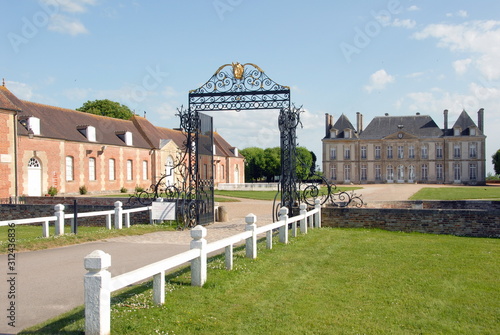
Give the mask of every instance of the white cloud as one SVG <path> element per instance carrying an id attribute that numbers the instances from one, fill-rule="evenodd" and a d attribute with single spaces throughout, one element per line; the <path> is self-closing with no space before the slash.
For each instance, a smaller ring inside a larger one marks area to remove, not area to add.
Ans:
<path id="1" fill-rule="evenodd" d="M 467 70 L 472 61 L 471 57 L 466 59 L 458 60 L 452 63 L 456 73 L 460 75 L 463 75 Z"/>
<path id="2" fill-rule="evenodd" d="M 424 73 L 422 72 L 416 72 L 409 74 L 405 77 L 410 78 L 417 78 L 422 77 Z"/>
<path id="3" fill-rule="evenodd" d="M 52 31 L 56 31 L 56 32 L 69 34 L 73 36 L 81 34 L 88 33 L 88 31 L 82 23 L 77 19 L 66 16 L 61 14 L 51 15 L 51 20 L 48 29 Z"/>
<path id="4" fill-rule="evenodd" d="M 416 21 L 409 19 L 407 19 L 401 20 L 397 18 L 392 21 L 391 26 L 396 27 L 401 27 L 405 28 L 410 29 L 414 28 L 416 25 Z"/>
<path id="5" fill-rule="evenodd" d="M 419 11 L 420 9 L 418 6 L 414 5 L 411 6 L 406 10 L 411 11 Z"/>
<path id="6" fill-rule="evenodd" d="M 468 17 L 468 15 L 467 11 L 463 10 L 459 10 L 459 11 L 452 13 L 446 13 L 446 17 L 460 17 L 464 18 Z"/>
<path id="7" fill-rule="evenodd" d="M 454 52 L 459 52 L 468 54 L 472 64 L 483 76 L 489 80 L 500 79 L 500 68 L 498 65 L 498 59 L 500 59 L 500 21 L 488 20 L 490 21 L 472 21 L 461 24 L 432 24 L 427 26 L 422 30 L 412 36 L 418 40 L 430 38 L 434 38 L 438 40 L 437 45 L 442 48 L 446 48 Z"/>
<path id="8" fill-rule="evenodd" d="M 95 5 L 96 1 L 94 0 L 41 0 L 42 4 L 56 9 L 54 14 L 50 18 L 48 29 L 53 31 L 74 36 L 81 34 L 88 33 L 87 29 L 81 21 L 75 15 L 87 12 L 88 6 Z"/>
<path id="9" fill-rule="evenodd" d="M 33 88 L 27 84 L 13 81 L 6 81 L 6 86 L 12 93 L 16 95 L 16 97 L 22 100 L 31 100 L 34 94 L 33 93 Z"/>
<path id="10" fill-rule="evenodd" d="M 364 87 L 367 92 L 370 93 L 374 90 L 381 90 L 385 89 L 386 85 L 395 81 L 395 77 L 391 75 L 390 75 L 383 69 L 377 71 L 371 75 L 369 80 L 369 84 Z"/>

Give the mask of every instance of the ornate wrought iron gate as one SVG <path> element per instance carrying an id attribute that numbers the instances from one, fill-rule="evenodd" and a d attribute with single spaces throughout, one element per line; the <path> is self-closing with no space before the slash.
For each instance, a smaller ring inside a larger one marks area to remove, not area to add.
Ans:
<path id="1" fill-rule="evenodd" d="M 250 63 L 242 64 L 236 63 L 222 65 L 205 84 L 198 88 L 189 92 L 189 106 L 185 114 L 197 119 L 199 114 L 204 111 L 245 110 L 266 110 L 279 109 L 278 119 L 281 143 L 281 176 L 280 180 L 281 202 L 279 207 L 284 206 L 291 208 L 298 199 L 296 184 L 295 164 L 296 128 L 300 121 L 300 110 L 290 104 L 290 88 L 276 83 L 267 76 L 257 65 Z M 199 162 L 194 162 L 191 171 L 193 180 L 197 179 L 195 175 L 199 169 Z M 204 180 L 200 185 L 206 185 L 210 181 Z M 208 199 L 208 205 L 213 204 L 213 199 Z M 205 194 L 203 188 L 195 191 Z M 194 135 L 202 132 L 193 130 Z M 188 145 L 188 150 L 192 150 L 192 146 Z M 211 182 L 213 196 L 213 178 Z M 188 155 L 194 158 L 195 154 Z"/>

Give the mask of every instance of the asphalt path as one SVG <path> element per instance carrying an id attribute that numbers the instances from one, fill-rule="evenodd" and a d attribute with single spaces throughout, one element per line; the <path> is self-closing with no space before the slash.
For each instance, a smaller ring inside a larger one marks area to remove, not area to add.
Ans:
<path id="1" fill-rule="evenodd" d="M 166 258 L 189 249 L 190 238 L 189 231 L 173 231 L 152 233 L 139 236 L 128 236 L 46 250 L 16 253 L 15 299 L 16 315 L 14 328 L 8 325 L 8 303 L 13 300 L 7 297 L 10 287 L 7 266 L 7 255 L 0 255 L 0 261 L 3 279 L 0 283 L 0 308 L 2 312 L 0 326 L 0 334 L 15 334 L 21 330 L 52 318 L 84 303 L 83 277 L 86 272 L 83 265 L 83 258 L 95 250 L 101 250 L 111 255 L 111 266 L 109 270 L 113 276 L 118 275 Z M 240 202 L 220 203 L 228 210 L 229 222 L 210 224 L 207 228 L 207 241 L 212 242 L 244 231 L 244 217 L 250 213 L 257 215 L 257 225 L 263 225 L 272 222 L 272 201 L 244 200 Z M 403 184 L 385 184 L 381 185 L 365 185 L 363 189 L 355 192 L 361 194 L 365 202 L 389 200 L 405 200 L 424 186 L 428 187 L 431 185 Z"/>

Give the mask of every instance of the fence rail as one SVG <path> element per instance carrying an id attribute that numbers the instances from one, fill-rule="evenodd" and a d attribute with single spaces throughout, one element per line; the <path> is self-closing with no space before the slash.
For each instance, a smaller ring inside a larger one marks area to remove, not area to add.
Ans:
<path id="1" fill-rule="evenodd" d="M 246 224 L 244 232 L 210 243 L 206 241 L 207 230 L 202 226 L 197 226 L 190 231 L 192 239 L 190 246 L 190 250 L 134 270 L 111 278 L 111 273 L 107 270 L 111 265 L 111 256 L 100 250 L 95 250 L 84 258 L 84 266 L 88 272 L 84 276 L 85 314 L 85 334 L 89 335 L 100 334 L 109 334 L 111 329 L 111 293 L 132 284 L 153 277 L 153 301 L 157 304 L 163 304 L 165 300 L 165 272 L 171 270 L 180 265 L 191 262 L 191 286 L 201 286 L 207 281 L 207 254 L 225 248 L 225 264 L 227 270 L 231 270 L 233 266 L 233 249 L 235 244 L 245 241 L 246 258 L 257 258 L 257 239 L 260 234 L 266 233 L 266 245 L 268 249 L 272 249 L 273 230 L 279 229 L 279 242 L 288 244 L 289 225 L 293 237 L 297 236 L 297 226 L 302 233 L 307 233 L 308 228 L 321 227 L 321 208 L 320 201 L 316 200 L 314 209 L 307 212 L 305 203 L 300 205 L 300 214 L 291 218 L 288 217 L 288 211 L 286 207 L 280 209 L 279 221 L 257 228 L 256 223 L 258 218 L 253 214 L 249 214 L 245 219 Z"/>
<path id="2" fill-rule="evenodd" d="M 55 235 L 60 235 L 64 234 L 64 225 L 65 219 L 71 219 L 72 232 L 75 232 L 74 217 L 75 215 L 71 213 L 66 214 L 64 213 L 65 205 L 59 204 L 54 206 L 55 211 L 54 216 L 20 219 L 0 221 L 0 226 L 6 226 L 13 223 L 16 225 L 42 223 L 42 237 L 49 237 L 49 222 L 55 222 Z M 147 207 L 134 208 L 130 209 L 123 209 L 123 203 L 119 201 L 114 202 L 115 209 L 111 210 L 88 212 L 77 213 L 77 218 L 102 216 L 106 216 L 106 229 L 112 229 L 112 218 L 114 215 L 114 225 L 116 229 L 122 229 L 122 227 L 129 228 L 130 226 L 130 213 L 145 211 L 151 211 L 151 206 Z M 123 225 L 123 216 L 125 216 L 125 220 Z"/>

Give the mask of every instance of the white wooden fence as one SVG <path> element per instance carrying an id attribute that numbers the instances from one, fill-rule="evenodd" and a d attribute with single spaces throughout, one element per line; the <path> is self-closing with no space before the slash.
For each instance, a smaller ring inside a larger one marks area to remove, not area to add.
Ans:
<path id="1" fill-rule="evenodd" d="M 0 221 L 0 226 L 6 226 L 12 223 L 18 225 L 25 224 L 42 223 L 42 237 L 49 237 L 49 222 L 55 222 L 55 235 L 60 235 L 64 234 L 64 225 L 65 219 L 71 219 L 72 223 L 71 226 L 74 227 L 74 214 L 64 214 L 65 205 L 59 204 L 54 206 L 55 211 L 54 216 L 32 218 L 11 220 Z M 77 218 L 101 216 L 106 215 L 106 229 L 112 229 L 112 216 L 114 216 L 114 225 L 115 229 L 130 228 L 130 213 L 144 211 L 151 211 L 151 206 L 129 209 L 123 209 L 123 203 L 119 201 L 114 202 L 115 209 L 110 210 L 89 212 L 77 213 Z M 125 216 L 125 220 L 123 222 L 123 216 Z"/>
<path id="2" fill-rule="evenodd" d="M 272 233 L 274 229 L 279 229 L 279 242 L 288 244 L 289 227 L 290 223 L 292 236 L 297 236 L 297 228 L 299 224 L 301 233 L 307 233 L 308 227 L 321 227 L 321 206 L 318 199 L 313 210 L 307 212 L 305 203 L 300 205 L 300 214 L 291 218 L 288 217 L 288 208 L 280 209 L 279 221 L 262 227 L 256 227 L 257 217 L 253 214 L 247 215 L 245 219 L 246 224 L 244 232 L 232 236 L 209 244 L 205 239 L 208 230 L 201 226 L 197 226 L 190 231 L 192 239 L 190 246 L 190 250 L 120 275 L 111 278 L 111 273 L 107 270 L 111 265 L 111 256 L 100 250 L 95 250 L 84 258 L 84 267 L 89 272 L 84 275 L 85 315 L 85 334 L 89 335 L 100 334 L 109 334 L 111 327 L 110 322 L 111 314 L 110 309 L 111 293 L 134 283 L 153 277 L 153 299 L 156 304 L 163 304 L 165 300 L 165 272 L 171 270 L 184 263 L 191 262 L 191 285 L 196 286 L 201 286 L 207 281 L 207 254 L 225 247 L 225 265 L 228 270 L 233 269 L 233 246 L 240 242 L 245 241 L 246 258 L 257 258 L 257 235 L 266 233 L 266 248 L 272 248 Z"/>

